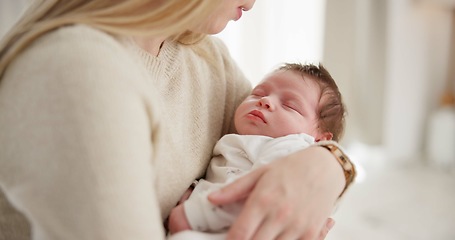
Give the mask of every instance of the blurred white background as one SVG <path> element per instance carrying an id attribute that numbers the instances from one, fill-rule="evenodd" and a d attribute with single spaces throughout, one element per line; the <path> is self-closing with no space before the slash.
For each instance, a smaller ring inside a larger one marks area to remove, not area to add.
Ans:
<path id="1" fill-rule="evenodd" d="M 338 83 L 348 109 L 347 128 L 342 144 L 359 168 L 359 179 L 342 201 L 334 215 L 337 224 L 326 239 L 331 240 L 383 239 L 396 240 L 451 240 L 455 239 L 455 105 L 441 105 L 442 94 L 448 90 L 455 92 L 455 48 L 450 46 L 455 44 L 455 0 L 280 0 L 258 0 L 253 10 L 245 13 L 240 21 L 229 24 L 226 30 L 218 36 L 225 40 L 232 54 L 253 84 L 259 82 L 264 75 L 283 62 L 323 62 Z M 28 0 L 2 0 L 0 4 L 0 37 L 4 34 L 22 10 Z"/>

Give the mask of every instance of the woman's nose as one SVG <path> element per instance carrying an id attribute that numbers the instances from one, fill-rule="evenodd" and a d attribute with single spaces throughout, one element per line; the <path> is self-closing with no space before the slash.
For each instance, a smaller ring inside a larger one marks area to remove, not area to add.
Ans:
<path id="1" fill-rule="evenodd" d="M 257 106 L 258 106 L 262 108 L 264 108 L 271 111 L 274 110 L 274 106 L 272 102 L 269 97 L 263 97 L 258 101 Z"/>

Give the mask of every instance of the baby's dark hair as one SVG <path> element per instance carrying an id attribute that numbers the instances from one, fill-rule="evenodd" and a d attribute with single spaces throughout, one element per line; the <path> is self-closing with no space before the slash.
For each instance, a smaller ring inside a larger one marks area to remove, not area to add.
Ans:
<path id="1" fill-rule="evenodd" d="M 302 74 L 303 78 L 315 81 L 319 86 L 321 90 L 321 93 L 317 111 L 318 113 L 318 126 L 321 132 L 332 132 L 334 141 L 339 141 L 344 132 L 346 110 L 342 100 L 341 94 L 334 80 L 328 71 L 323 66 L 320 62 L 318 65 L 309 64 L 291 63 L 285 63 L 284 65 L 278 68 L 278 70 L 291 70 Z"/>

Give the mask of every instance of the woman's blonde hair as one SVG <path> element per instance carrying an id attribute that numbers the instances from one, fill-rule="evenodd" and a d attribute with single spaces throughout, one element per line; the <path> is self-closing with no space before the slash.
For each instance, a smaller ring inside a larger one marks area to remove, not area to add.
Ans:
<path id="1" fill-rule="evenodd" d="M 8 64 L 25 48 L 36 39 L 46 33 L 62 26 L 74 24 L 87 24 L 111 34 L 123 36 L 174 36 L 176 40 L 188 44 L 199 40 L 204 36 L 188 31 L 191 27 L 200 24 L 209 17 L 220 1 L 210 0 L 34 0 L 26 10 L 18 21 L 0 42 L 0 77 L 2 76 Z"/>

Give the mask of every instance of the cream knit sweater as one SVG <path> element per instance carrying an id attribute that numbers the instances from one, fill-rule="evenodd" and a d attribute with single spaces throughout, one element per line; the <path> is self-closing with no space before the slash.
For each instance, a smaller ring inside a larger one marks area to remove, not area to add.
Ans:
<path id="1" fill-rule="evenodd" d="M 202 176 L 208 163 L 214 143 L 231 129 L 231 120 L 236 106 L 247 95 L 251 88 L 221 42 L 210 36 L 195 45 L 186 46 L 173 42 L 165 42 L 158 57 L 151 56 L 129 41 L 121 40 L 89 27 L 80 25 L 65 27 L 47 34 L 37 40 L 12 62 L 0 81 L 0 196 L 0 239 L 72 239 L 161 239 L 165 237 L 161 223 L 186 189 L 194 179 Z"/>

